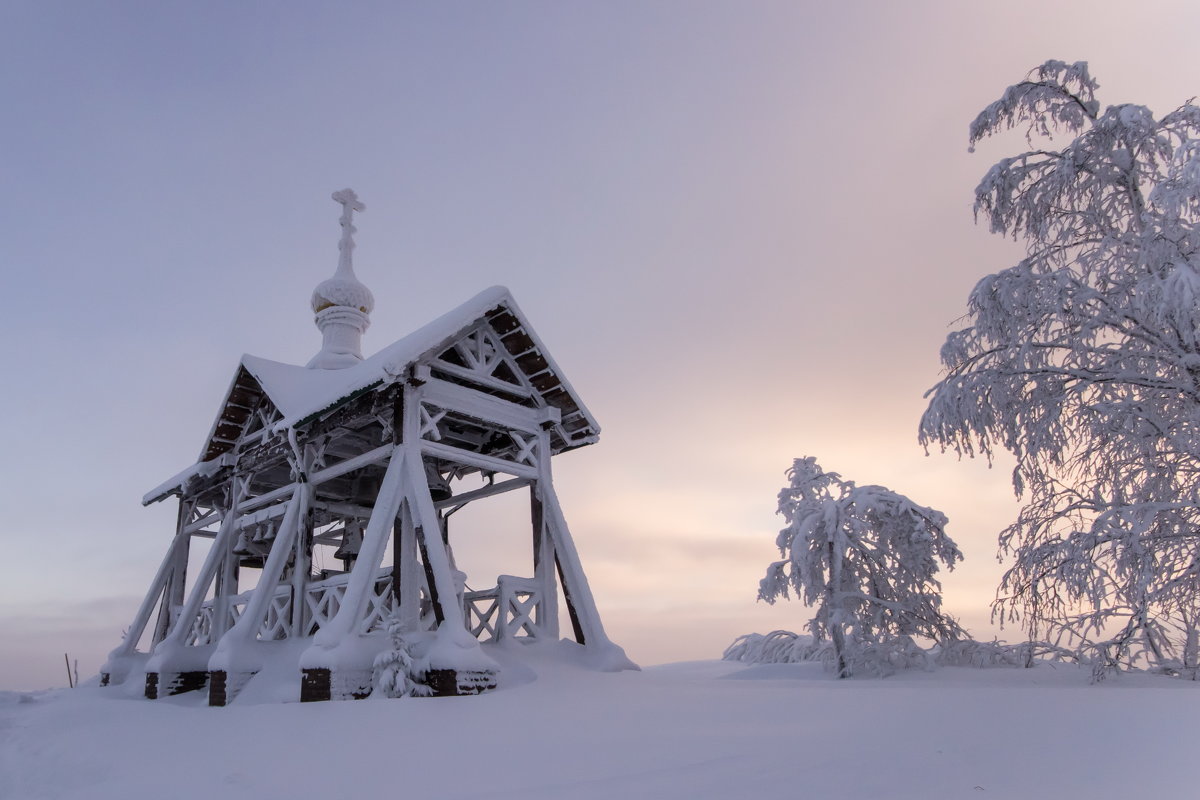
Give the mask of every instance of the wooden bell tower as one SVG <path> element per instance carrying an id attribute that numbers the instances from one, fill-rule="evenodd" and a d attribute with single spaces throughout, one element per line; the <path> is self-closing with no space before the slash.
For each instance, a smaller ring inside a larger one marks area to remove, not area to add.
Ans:
<path id="1" fill-rule="evenodd" d="M 375 300 L 353 272 L 353 212 L 365 209 L 350 189 L 332 195 L 343 207 L 338 271 L 314 290 L 312 305 L 323 346 L 305 368 L 244 355 L 197 462 L 147 494 L 145 504 L 177 496 L 180 506 L 174 537 L 131 626 L 101 672 L 104 683 L 143 680 L 147 698 L 207 688 L 210 705 L 225 705 L 266 666 L 287 663 L 300 674 L 300 698 L 307 701 L 368 696 L 372 689 L 372 661 L 388 644 L 385 623 L 397 620 L 413 642 L 431 690 L 438 695 L 475 693 L 494 687 L 498 668 L 480 642 L 557 640 L 560 591 L 569 617 L 570 632 L 598 669 L 636 669 L 604 629 L 552 482 L 552 456 L 596 442 L 600 429 L 505 288 L 494 287 L 364 360 L 360 346 Z M 499 575 L 490 589 L 467 590 L 456 567 L 448 516 L 466 505 L 514 490 L 529 493 L 533 561 L 526 576 Z M 202 539 L 211 542 L 198 569 L 188 567 Z M 317 569 L 322 561 L 342 569 Z"/>

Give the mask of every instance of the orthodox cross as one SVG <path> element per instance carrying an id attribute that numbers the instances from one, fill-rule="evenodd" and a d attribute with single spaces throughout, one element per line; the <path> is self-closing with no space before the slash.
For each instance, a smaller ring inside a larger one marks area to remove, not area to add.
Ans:
<path id="1" fill-rule="evenodd" d="M 361 212 L 365 210 L 365 205 L 359 201 L 355 192 L 348 188 L 332 193 L 332 199 L 344 207 L 339 221 L 342 229 L 342 235 L 338 245 L 339 251 L 339 259 L 338 272 L 353 274 L 352 261 L 352 252 L 355 246 L 353 236 L 357 229 L 352 225 L 352 213 L 356 211 Z"/>

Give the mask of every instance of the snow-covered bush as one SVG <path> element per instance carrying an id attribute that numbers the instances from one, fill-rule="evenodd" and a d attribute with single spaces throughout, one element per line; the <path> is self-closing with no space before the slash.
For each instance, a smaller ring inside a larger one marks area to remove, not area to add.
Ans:
<path id="1" fill-rule="evenodd" d="M 997 667 L 1031 667 L 1042 661 L 1079 661 L 1074 651 L 1045 642 L 1027 642 L 1012 644 L 999 641 L 981 642 L 967 638 L 951 639 L 923 648 L 910 637 L 898 636 L 875 642 L 864 643 L 848 656 L 851 673 L 884 676 L 906 669 L 931 669 L 937 666 L 950 666 L 984 668 Z M 837 661 L 831 642 L 783 630 L 777 630 L 767 634 L 750 633 L 739 637 L 723 652 L 723 660 L 754 664 L 781 663 L 822 662 L 832 669 Z"/>
<path id="2" fill-rule="evenodd" d="M 432 693 L 430 687 L 424 684 L 425 671 L 419 667 L 411 652 L 412 646 L 406 639 L 399 620 L 394 617 L 388 619 L 387 630 L 392 646 L 376 656 L 373 666 L 373 696 L 393 698 L 412 696 L 428 696 Z"/>
<path id="3" fill-rule="evenodd" d="M 738 637 L 723 653 L 723 660 L 755 664 L 781 663 L 821 662 L 832 671 L 838 666 L 838 655 L 831 641 L 783 630 L 777 630 L 765 635 L 752 633 Z M 859 642 L 845 653 L 846 674 L 886 676 L 901 670 L 916 668 L 930 669 L 936 664 L 933 653 L 922 648 L 907 636 L 893 636 L 874 641 Z"/>
<path id="4" fill-rule="evenodd" d="M 772 603 L 792 590 L 816 611 L 808 626 L 814 640 L 831 642 L 838 676 L 849 676 L 857 666 L 878 672 L 887 670 L 886 664 L 909 661 L 913 653 L 910 636 L 921 636 L 940 642 L 965 635 L 955 620 L 941 611 L 940 583 L 935 578 L 940 563 L 951 569 L 963 556 L 944 531 L 945 515 L 880 486 L 859 486 L 821 468 L 812 457 L 796 459 L 787 474 L 791 483 L 780 491 L 778 510 L 788 522 L 776 540 L 783 559 L 771 565 L 760 585 L 759 598 Z"/>
<path id="5" fill-rule="evenodd" d="M 1145 665 L 1194 673 L 1198 665 L 1196 597 L 1200 596 L 1200 281 L 1200 107 L 1188 102 L 1158 119 L 1143 105 L 1119 105 L 1101 109 L 1087 64 L 1047 61 L 983 111 L 970 126 L 970 144 L 1014 127 L 1024 128 L 1030 150 L 995 163 L 976 189 L 975 215 L 985 217 L 992 231 L 1026 241 L 1026 255 L 1018 264 L 981 280 L 968 297 L 967 326 L 950 334 L 940 354 L 947 374 L 933 389 L 920 426 L 920 441 L 969 456 L 1007 450 L 1015 457 L 1014 490 L 1025 501 L 1016 521 L 1000 533 L 1000 553 L 1014 559 L 999 588 L 995 611 L 1001 622 L 1021 620 L 1034 640 L 1049 632 L 1103 671 Z M 1065 146 L 1054 148 L 1053 136 L 1065 136 Z"/>
<path id="6" fill-rule="evenodd" d="M 850 650 L 846 659 L 849 673 L 857 675 L 874 675 L 880 677 L 885 677 L 899 671 L 914 669 L 931 670 L 937 665 L 933 652 L 918 645 L 911 637 L 902 635 L 886 637 L 873 641 L 860 642 Z"/>
<path id="7" fill-rule="evenodd" d="M 935 649 L 934 658 L 939 665 L 983 668 L 988 667 L 1031 667 L 1042 661 L 1076 662 L 1080 659 L 1074 651 L 1046 642 L 1029 641 L 1016 644 L 1010 644 L 1000 641 L 981 642 L 970 639 L 960 639 L 939 644 Z"/>
<path id="8" fill-rule="evenodd" d="M 824 660 L 832 651 L 829 641 L 818 641 L 811 636 L 801 635 L 785 630 L 775 630 L 765 635 L 756 633 L 746 634 L 737 638 L 724 652 L 722 656 L 723 660 L 751 663 L 793 663 Z"/>

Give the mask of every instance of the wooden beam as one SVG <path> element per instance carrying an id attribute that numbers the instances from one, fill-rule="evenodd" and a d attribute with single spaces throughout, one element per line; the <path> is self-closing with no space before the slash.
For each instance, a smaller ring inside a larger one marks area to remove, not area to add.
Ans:
<path id="1" fill-rule="evenodd" d="M 531 466 L 438 443 L 422 440 L 419 445 L 422 452 L 437 458 L 467 465 L 491 472 L 498 472 L 512 475 L 527 479 L 535 479 L 538 475 L 537 469 Z"/>
<path id="2" fill-rule="evenodd" d="M 370 517 L 374 507 L 348 503 L 331 502 L 315 500 L 312 503 L 312 507 L 319 510 L 323 510 L 336 515 L 344 517 L 353 517 L 366 519 Z"/>
<path id="3" fill-rule="evenodd" d="M 531 484 L 531 479 L 519 477 L 506 480 L 473 490 L 457 494 L 444 500 L 435 501 L 435 507 L 439 509 L 451 506 L 462 506 L 472 501 L 497 494 L 504 493 Z"/>
<path id="4" fill-rule="evenodd" d="M 185 526 L 182 531 L 185 534 L 192 534 L 200 532 L 214 522 L 219 522 L 220 516 L 215 510 L 211 510 L 203 517 Z"/>
<path id="5" fill-rule="evenodd" d="M 431 377 L 424 377 L 417 399 L 466 416 L 497 424 L 504 427 L 531 433 L 539 432 L 544 422 L 558 423 L 561 411 L 553 407 L 534 409 L 493 396 L 468 387 Z M 427 372 L 429 367 L 423 367 L 423 371 Z"/>
<path id="6" fill-rule="evenodd" d="M 342 476 L 349 472 L 386 460 L 392 453 L 395 446 L 389 443 L 376 448 L 353 458 L 335 464 L 317 472 L 309 477 L 309 482 L 315 486 L 332 479 Z"/>
<path id="7" fill-rule="evenodd" d="M 386 459 L 395 447 L 391 444 L 387 444 L 353 458 L 333 465 L 309 476 L 309 483 L 315 486 L 341 476 L 351 471 Z M 246 501 L 241 504 L 242 510 L 253 510 L 277 501 L 289 495 L 294 488 L 290 485 L 272 491 Z"/>
<path id="8" fill-rule="evenodd" d="M 523 386 L 504 381 L 479 371 L 461 367 L 439 359 L 431 363 L 432 369 L 472 383 L 509 394 L 515 397 L 528 398 L 533 397 L 533 392 Z"/>

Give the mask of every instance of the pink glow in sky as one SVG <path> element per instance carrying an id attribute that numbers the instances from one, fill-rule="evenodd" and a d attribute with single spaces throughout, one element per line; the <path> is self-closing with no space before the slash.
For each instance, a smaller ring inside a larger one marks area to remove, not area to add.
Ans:
<path id="1" fill-rule="evenodd" d="M 336 266 L 337 212 L 329 191 L 351 185 L 364 201 L 354 265 L 378 302 L 363 347 L 371 353 L 493 283 L 508 286 L 604 429 L 600 443 L 558 459 L 556 483 L 610 635 L 641 663 L 715 657 L 739 633 L 801 627 L 809 616 L 800 603 L 756 604 L 756 584 L 775 553 L 775 497 L 792 458 L 808 454 L 854 481 L 883 484 L 945 512 L 967 562 L 945 580 L 947 605 L 980 637 L 991 636 L 987 608 L 999 575 L 994 537 L 1015 512 L 1006 468 L 923 454 L 915 439 L 923 392 L 938 379 L 938 350 L 976 280 L 1013 262 L 1018 248 L 972 225 L 971 190 L 994 159 L 1022 147 L 1020 134 L 966 153 L 967 125 L 978 111 L 1045 58 L 1090 61 L 1105 103 L 1142 102 L 1160 114 L 1200 92 L 1200 3 L 816 3 L 687 1 L 593 3 L 6 3 L 0 11 L 0 78 L 4 107 L 0 247 L 6 286 L 3 317 L 5 453 L 0 499 L 7 566 L 0 587 L 0 689 L 60 685 L 64 650 L 93 673 L 131 618 L 173 531 L 172 504 L 140 508 L 141 494 L 194 460 L 241 352 L 304 364 L 321 342 L 307 306 L 309 292 Z"/>

